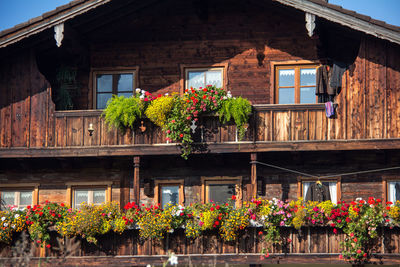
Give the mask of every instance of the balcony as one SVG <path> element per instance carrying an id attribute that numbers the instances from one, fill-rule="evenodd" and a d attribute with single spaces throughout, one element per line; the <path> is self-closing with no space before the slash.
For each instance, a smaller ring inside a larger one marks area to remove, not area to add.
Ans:
<path id="1" fill-rule="evenodd" d="M 221 124 L 217 117 L 210 116 L 202 118 L 199 122 L 194 134 L 194 139 L 201 151 L 220 153 L 241 152 L 336 150 L 379 149 L 400 149 L 399 134 L 385 138 L 380 133 L 375 135 L 362 134 L 366 131 L 359 128 L 359 122 L 353 118 L 347 118 L 343 113 L 344 109 L 339 106 L 336 119 L 328 119 L 325 115 L 324 104 L 315 104 L 301 105 L 255 105 L 244 139 L 240 141 L 237 140 L 236 126 L 232 124 Z M 12 145 L 0 148 L 0 157 L 40 157 L 63 156 L 107 156 L 173 154 L 180 154 L 179 144 L 167 143 L 165 133 L 159 128 L 146 119 L 139 120 L 134 128 L 123 134 L 118 130 L 113 128 L 109 129 L 101 115 L 103 111 L 97 110 L 75 110 L 73 111 L 57 111 L 49 112 L 49 120 L 35 127 L 45 127 L 41 130 L 46 133 L 42 138 L 42 146 L 13 147 Z M 28 135 L 35 134 L 35 128 L 31 127 Z M 94 130 L 91 136 L 88 130 L 90 124 Z"/>

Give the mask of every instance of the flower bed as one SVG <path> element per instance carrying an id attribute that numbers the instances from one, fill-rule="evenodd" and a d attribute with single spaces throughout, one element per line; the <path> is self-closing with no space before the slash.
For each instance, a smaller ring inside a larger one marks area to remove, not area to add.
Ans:
<path id="1" fill-rule="evenodd" d="M 315 202 L 305 202 L 301 200 L 285 202 L 274 199 L 270 201 L 261 199 L 254 200 L 249 203 L 244 203 L 242 207 L 235 208 L 232 201 L 220 206 L 216 203 L 200 204 L 194 204 L 186 207 L 176 206 L 169 206 L 163 209 L 158 205 L 147 206 L 130 203 L 126 205 L 122 212 L 117 203 L 110 203 L 97 206 L 85 205 L 79 210 L 74 210 L 64 205 L 49 202 L 22 210 L 13 209 L 0 212 L 2 226 L 0 230 L 0 241 L 4 243 L 11 243 L 14 234 L 25 230 L 29 232 L 31 239 L 37 244 L 50 248 L 50 232 L 56 230 L 60 236 L 71 237 L 77 236 L 91 243 L 96 244 L 99 237 L 113 232 L 119 234 L 138 228 L 140 240 L 162 240 L 169 234 L 177 230 L 184 231 L 186 238 L 194 240 L 212 231 L 218 234 L 221 241 L 228 243 L 235 241 L 250 228 L 258 227 L 258 236 L 271 244 L 285 245 L 289 241 L 287 237 L 282 231 L 282 227 L 293 227 L 297 229 L 309 226 L 316 226 L 330 227 L 333 235 L 339 231 L 345 234 L 341 250 L 341 258 L 359 262 L 368 260 L 373 249 L 374 241 L 378 236 L 378 227 L 386 226 L 390 227 L 399 226 L 400 210 L 400 201 L 392 206 L 384 206 L 379 199 L 369 198 L 368 201 L 359 200 L 349 203 L 341 202 L 335 205 L 328 201 L 319 203 Z M 259 251 L 267 256 L 269 250 Z"/>

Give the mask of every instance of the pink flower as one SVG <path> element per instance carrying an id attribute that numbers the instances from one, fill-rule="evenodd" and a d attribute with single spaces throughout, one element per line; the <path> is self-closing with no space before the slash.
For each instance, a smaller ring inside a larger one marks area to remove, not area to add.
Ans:
<path id="1" fill-rule="evenodd" d="M 280 226 L 284 226 L 285 224 L 284 220 L 283 222 L 282 220 L 280 223 Z"/>
<path id="2" fill-rule="evenodd" d="M 173 120 L 171 120 L 172 123 L 176 123 L 175 122 L 174 118 Z"/>
<path id="3" fill-rule="evenodd" d="M 357 251 L 358 254 L 361 254 L 362 252 L 359 248 Z"/>
<path id="4" fill-rule="evenodd" d="M 203 226 L 204 222 L 200 221 L 199 224 L 199 226 Z"/>
<path id="5" fill-rule="evenodd" d="M 169 130 L 167 130 L 167 134 L 170 134 L 171 131 Z"/>

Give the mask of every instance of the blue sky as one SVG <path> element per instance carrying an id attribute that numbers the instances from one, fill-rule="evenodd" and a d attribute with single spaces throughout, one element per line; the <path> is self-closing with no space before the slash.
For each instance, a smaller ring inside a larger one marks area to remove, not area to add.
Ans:
<path id="1" fill-rule="evenodd" d="M 71 0 L 0 0 L 0 31 L 9 28 L 26 21 L 43 13 L 54 9 L 58 6 L 68 3 Z M 340 5 L 347 9 L 355 10 L 356 12 L 370 16 L 376 19 L 382 20 L 390 24 L 400 26 L 400 0 L 329 0 L 329 3 Z"/>

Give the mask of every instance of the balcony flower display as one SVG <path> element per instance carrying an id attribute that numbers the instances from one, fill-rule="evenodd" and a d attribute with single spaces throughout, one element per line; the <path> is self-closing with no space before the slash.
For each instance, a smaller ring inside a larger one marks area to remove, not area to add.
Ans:
<path id="1" fill-rule="evenodd" d="M 192 146 L 193 142 L 191 125 L 196 125 L 202 115 L 209 114 L 217 114 L 222 122 L 226 123 L 232 120 L 237 126 L 239 141 L 243 138 L 246 130 L 245 125 L 248 122 L 251 111 L 251 105 L 249 101 L 241 97 L 233 97 L 231 92 L 214 86 L 208 85 L 207 87 L 195 89 L 194 88 L 186 89 L 183 95 L 172 94 L 171 96 L 167 94 L 154 96 L 150 93 L 142 90 L 138 88 L 135 95 L 129 98 L 122 96 L 114 96 L 109 101 L 103 115 L 107 124 L 111 127 L 119 128 L 123 132 L 128 128 L 133 128 L 136 120 L 145 116 L 156 125 L 162 128 L 166 134 L 166 141 L 180 143 L 182 148 L 182 156 L 186 159 L 192 151 Z"/>
<path id="2" fill-rule="evenodd" d="M 185 207 L 168 205 L 164 209 L 159 205 L 153 205 L 147 206 L 143 204 L 128 203 L 121 212 L 117 203 L 108 203 L 97 206 L 91 205 L 82 205 L 80 210 L 71 209 L 63 204 L 52 203 L 48 202 L 23 209 L 11 209 L 0 211 L 0 242 L 10 244 L 18 232 L 27 231 L 34 242 L 41 246 L 49 247 L 50 232 L 55 230 L 62 236 L 70 237 L 79 236 L 95 244 L 98 237 L 109 232 L 115 232 L 120 234 L 132 228 L 139 228 L 139 234 L 142 240 L 151 239 L 160 240 L 173 233 L 176 229 L 183 228 L 187 237 L 194 239 L 209 231 L 217 233 L 224 242 L 235 242 L 250 227 L 262 227 L 258 234 L 264 237 L 267 244 L 283 244 L 291 242 L 281 234 L 282 227 L 293 227 L 297 228 L 319 226 L 330 227 L 333 234 L 337 234 L 339 229 L 344 233 L 345 237 L 342 243 L 342 251 L 341 258 L 354 262 L 364 262 L 368 260 L 374 250 L 372 241 L 378 237 L 378 227 L 388 227 L 399 226 L 400 210 L 400 203 L 383 205 L 381 200 L 370 197 L 367 201 L 361 199 L 349 203 L 341 202 L 334 204 L 329 201 L 321 202 L 306 202 L 301 199 L 289 202 L 285 202 L 275 199 L 270 201 L 263 199 L 255 199 L 236 208 L 231 200 L 224 204 L 212 203 L 202 204 L 196 203 Z"/>

